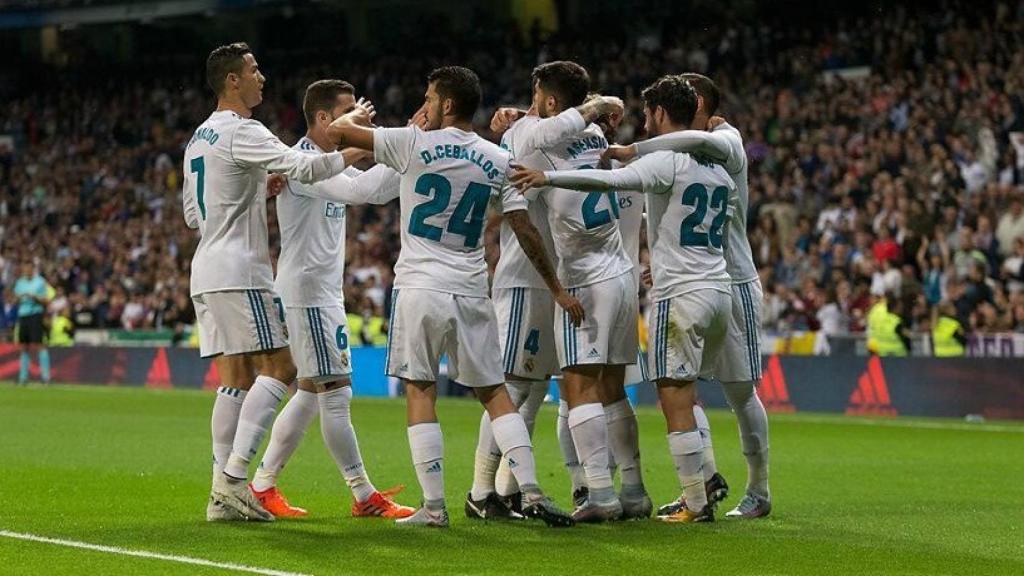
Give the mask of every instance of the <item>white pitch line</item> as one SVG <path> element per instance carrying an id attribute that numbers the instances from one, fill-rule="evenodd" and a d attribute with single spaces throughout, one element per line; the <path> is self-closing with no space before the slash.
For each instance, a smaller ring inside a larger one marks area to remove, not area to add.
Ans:
<path id="1" fill-rule="evenodd" d="M 139 550 L 132 550 L 114 546 L 97 545 L 84 542 L 47 537 L 31 534 L 0 530 L 0 537 L 51 544 L 100 552 L 181 563 L 270 576 L 311 576 L 306 574 L 261 568 L 231 563 L 224 563 L 178 555 L 171 555 Z"/>
<path id="2" fill-rule="evenodd" d="M 1024 426 L 1018 426 L 980 423 L 934 422 L 907 420 L 902 420 L 899 416 L 890 420 L 867 419 L 860 417 L 817 417 L 806 415 L 786 416 L 769 414 L 769 420 L 783 420 L 794 423 L 829 424 L 840 425 L 888 427 L 983 432 L 997 432 L 1024 433 Z"/>

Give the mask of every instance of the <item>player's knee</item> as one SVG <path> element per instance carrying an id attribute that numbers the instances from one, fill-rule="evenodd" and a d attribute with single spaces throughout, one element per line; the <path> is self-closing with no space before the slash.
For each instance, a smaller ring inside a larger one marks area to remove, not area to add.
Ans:
<path id="1" fill-rule="evenodd" d="M 755 390 L 753 382 L 748 381 L 746 382 L 736 382 L 722 383 L 724 393 L 728 403 L 733 410 L 738 410 L 745 406 L 753 397 Z"/>
<path id="2" fill-rule="evenodd" d="M 283 383 L 288 384 L 292 382 L 297 376 L 297 369 L 287 348 L 282 351 L 284 352 L 279 351 L 264 358 L 260 373 L 275 379 Z"/>

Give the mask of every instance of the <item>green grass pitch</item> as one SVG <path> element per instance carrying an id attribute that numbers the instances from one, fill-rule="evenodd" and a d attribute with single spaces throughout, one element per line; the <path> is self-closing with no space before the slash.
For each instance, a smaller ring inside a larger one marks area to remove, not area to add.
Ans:
<path id="1" fill-rule="evenodd" d="M 1024 425 L 1013 423 L 972 425 L 942 420 L 873 421 L 821 415 L 771 416 L 773 517 L 752 523 L 721 518 L 715 524 L 679 526 L 647 521 L 552 530 L 534 522 L 514 525 L 468 521 L 462 514 L 463 498 L 470 485 L 480 407 L 469 400 L 443 400 L 438 407 L 445 436 L 447 495 L 453 522 L 449 530 L 408 529 L 380 519 L 351 519 L 351 499 L 324 447 L 315 423 L 279 482 L 292 501 L 312 511 L 308 519 L 267 524 L 208 524 L 203 519 L 210 477 L 209 434 L 210 392 L 92 387 L 19 387 L 3 384 L 0 393 L 0 530 L 309 574 L 656 574 L 922 574 L 1024 574 Z M 231 571 L 77 549 L 0 537 L 0 574 L 22 575 L 145 574 L 227 574 Z M 415 504 L 420 494 L 409 459 L 402 400 L 355 399 L 353 413 L 367 468 L 378 489 L 404 482 L 400 501 Z M 678 496 L 677 480 L 668 454 L 660 412 L 644 407 L 639 410 L 645 478 L 656 505 Z M 545 406 L 538 419 L 536 450 L 541 483 L 563 505 L 568 505 L 568 479 L 562 467 L 554 434 L 554 407 Z M 717 462 L 734 491 L 722 508 L 736 504 L 746 475 L 733 418 L 725 411 L 711 411 Z"/>

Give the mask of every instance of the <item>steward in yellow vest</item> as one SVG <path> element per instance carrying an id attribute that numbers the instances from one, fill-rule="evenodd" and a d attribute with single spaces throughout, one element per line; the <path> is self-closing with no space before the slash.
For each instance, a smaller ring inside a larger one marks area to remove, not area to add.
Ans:
<path id="1" fill-rule="evenodd" d="M 867 317 L 868 346 L 869 351 L 880 356 L 907 356 L 910 348 L 910 339 L 901 317 L 898 313 L 901 307 L 901 302 L 897 298 L 886 297 L 874 305 L 869 311 Z M 889 308 L 895 308 L 895 312 Z"/>
<path id="2" fill-rule="evenodd" d="M 56 347 L 66 347 L 74 345 L 73 335 L 75 330 L 74 324 L 70 318 L 63 313 L 53 318 L 49 338 L 49 346 Z"/>
<path id="3" fill-rule="evenodd" d="M 933 353 L 935 357 L 961 357 L 965 355 L 965 348 L 966 338 L 962 325 L 955 317 L 955 310 L 951 303 L 946 302 L 939 306 L 937 317 L 933 324 L 932 335 Z"/>

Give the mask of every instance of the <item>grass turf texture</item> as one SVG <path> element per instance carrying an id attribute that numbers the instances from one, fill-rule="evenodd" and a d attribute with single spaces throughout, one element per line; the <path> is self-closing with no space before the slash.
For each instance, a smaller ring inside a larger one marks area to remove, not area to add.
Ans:
<path id="1" fill-rule="evenodd" d="M 927 420 L 928 428 L 864 424 L 843 417 L 787 415 L 771 417 L 773 517 L 755 522 L 731 521 L 721 517 L 741 496 L 745 470 L 732 414 L 711 410 L 717 463 L 733 489 L 715 524 L 679 526 L 647 521 L 553 530 L 534 522 L 512 525 L 469 521 L 462 514 L 463 499 L 470 485 L 480 406 L 468 400 L 441 400 L 439 413 L 445 435 L 447 496 L 454 525 L 446 531 L 403 528 L 384 520 L 350 518 L 351 497 L 323 445 L 316 422 L 280 479 L 280 486 L 295 504 L 309 508 L 310 518 L 266 524 L 209 524 L 203 521 L 210 476 L 209 418 L 213 397 L 209 392 L 90 387 L 0 387 L 0 529 L 308 574 L 608 574 L 868 574 L 1024 574 L 1024 470 L 1024 425 L 1008 424 L 965 430 L 962 422 Z M 0 574 L 221 574 L 225 571 L 0 538 Z M 414 505 L 420 494 L 409 458 L 402 400 L 356 398 L 352 411 L 367 468 L 378 489 L 402 482 L 409 487 L 398 499 Z M 644 407 L 639 412 L 645 479 L 657 506 L 679 495 L 659 411 Z M 541 484 L 566 507 L 569 488 L 554 436 L 554 407 L 545 406 L 538 418 L 536 449 Z"/>

